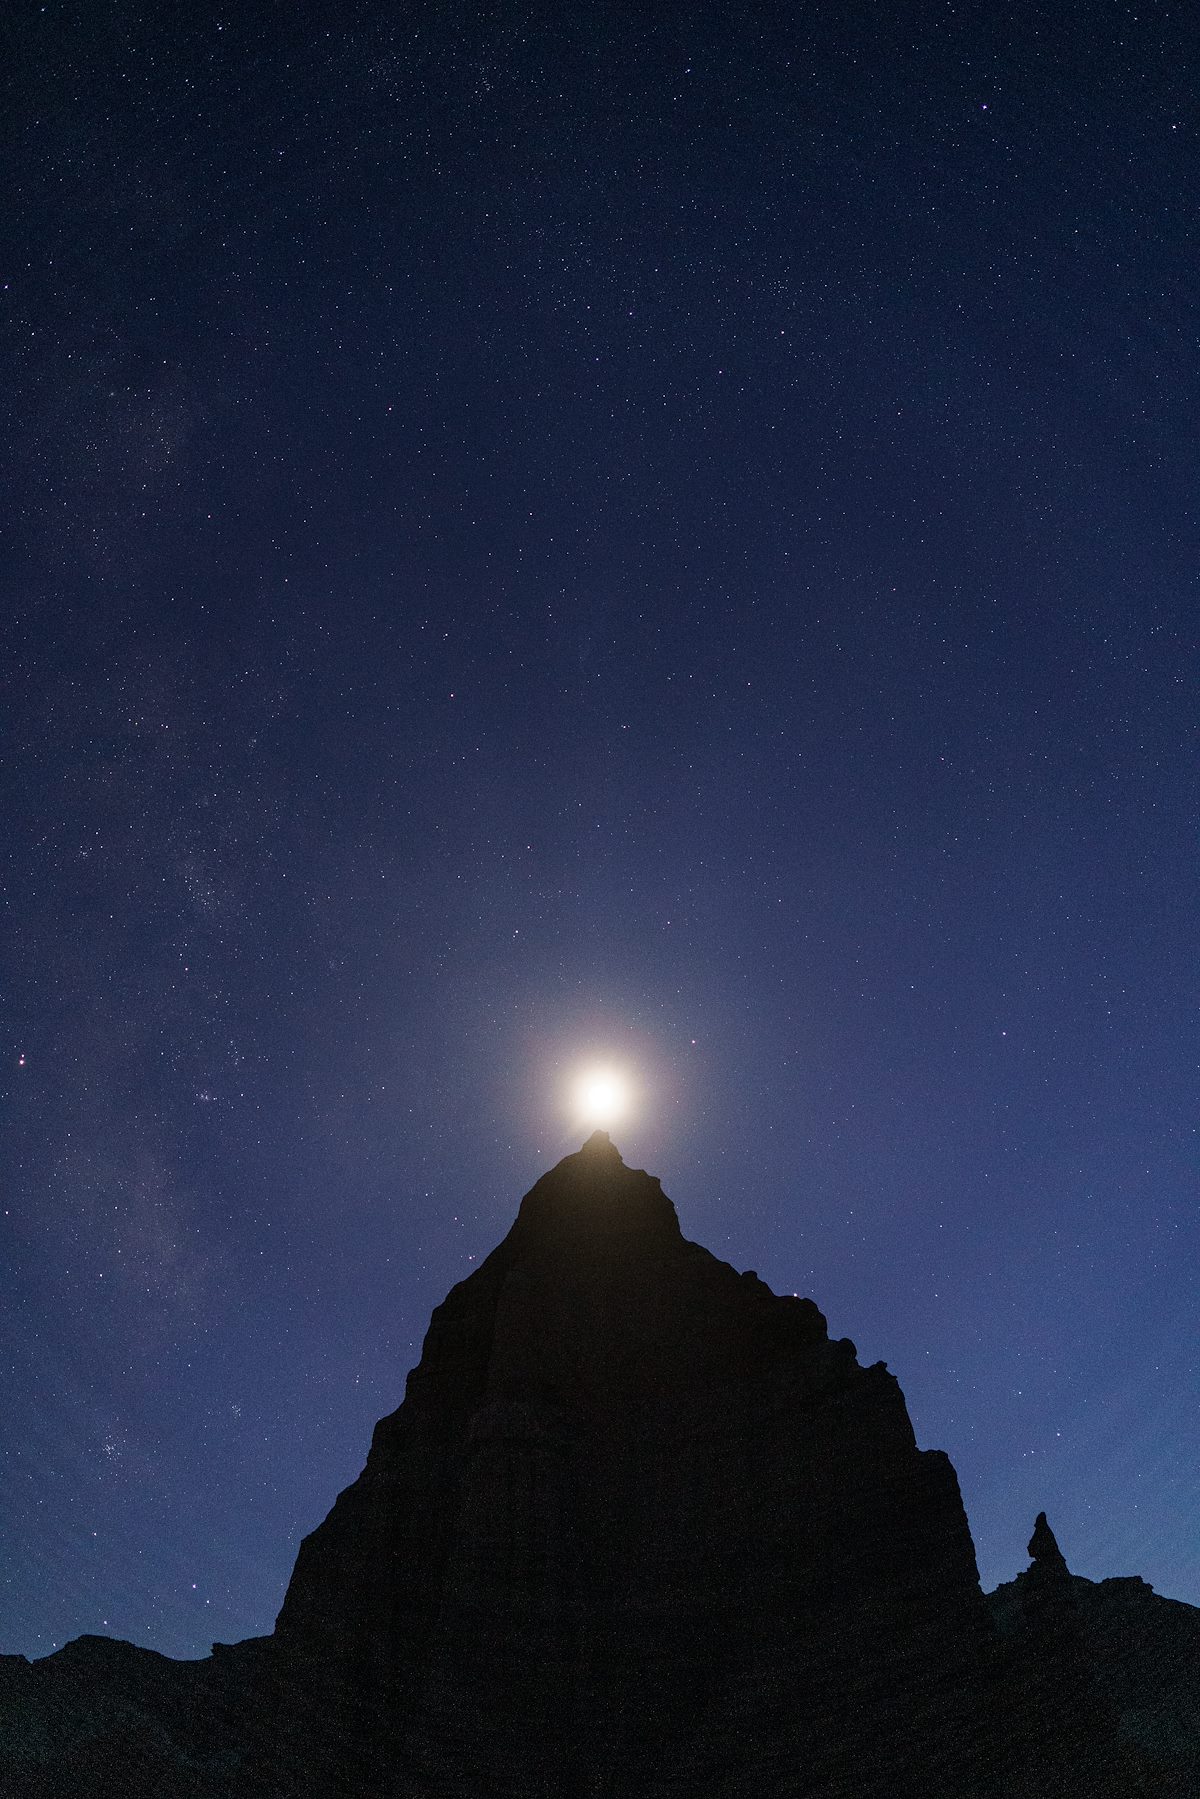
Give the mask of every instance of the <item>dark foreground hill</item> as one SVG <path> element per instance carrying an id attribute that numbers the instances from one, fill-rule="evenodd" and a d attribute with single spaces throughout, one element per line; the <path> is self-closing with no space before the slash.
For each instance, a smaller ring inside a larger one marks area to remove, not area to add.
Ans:
<path id="1" fill-rule="evenodd" d="M 882 1364 L 862 1369 L 850 1342 L 832 1342 L 812 1301 L 779 1297 L 682 1238 L 671 1201 L 599 1133 L 531 1189 L 506 1240 L 436 1311 L 402 1406 L 377 1426 L 365 1470 L 302 1546 L 274 1633 L 184 1664 L 109 1639 L 81 1638 L 42 1662 L 0 1657 L 0 1792 L 18 1799 L 153 1793 L 167 1799 L 284 1799 L 284 1795 L 394 1795 L 396 1799 L 710 1799 L 959 1799 L 1027 1795 L 1032 1799 L 1184 1799 L 1200 1793 L 1200 1611 L 1160 1599 L 1136 1579 L 1091 1583 L 1071 1576 L 1041 1518 L 1029 1572 L 985 1599 L 953 1468 L 942 1453 L 918 1450 L 898 1384 Z"/>

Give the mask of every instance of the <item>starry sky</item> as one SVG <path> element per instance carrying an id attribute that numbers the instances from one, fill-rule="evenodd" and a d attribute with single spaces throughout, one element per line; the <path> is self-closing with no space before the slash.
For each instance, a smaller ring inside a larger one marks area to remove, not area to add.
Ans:
<path id="1" fill-rule="evenodd" d="M 596 1056 L 633 1071 L 639 1103 L 614 1136 L 628 1163 L 659 1173 L 689 1236 L 825 1310 L 832 1330 L 898 1373 L 921 1444 L 948 1450 L 958 1470 L 986 1588 L 1017 1573 L 1043 1507 L 1076 1573 L 1145 1575 L 1164 1594 L 1200 1603 L 1200 1240 L 1196 1188 L 1197 446 L 1194 28 L 1174 3 L 811 5 L 695 0 L 153 7 L 14 7 L 4 56 L 0 614 L 5 700 L 0 1187 L 0 1649 L 36 1656 L 91 1630 L 185 1656 L 272 1628 L 298 1544 L 364 1463 L 373 1421 L 399 1403 L 433 1306 L 502 1238 L 533 1179 L 582 1140 L 563 1083 Z"/>

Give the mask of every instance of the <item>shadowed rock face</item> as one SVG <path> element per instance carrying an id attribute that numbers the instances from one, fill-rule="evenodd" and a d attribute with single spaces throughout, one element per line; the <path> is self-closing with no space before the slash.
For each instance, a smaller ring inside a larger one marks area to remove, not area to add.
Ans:
<path id="1" fill-rule="evenodd" d="M 1022 1772 L 1018 1789 L 1025 1799 L 1050 1799 L 1057 1794 L 1100 1794 L 1113 1799 L 1195 1799 L 1200 1792 L 1200 1610 L 1159 1596 L 1139 1577 L 1092 1581 L 1072 1574 L 1044 1515 L 1040 1513 L 1029 1546 L 1031 1567 L 997 1589 L 987 1598 L 996 1633 L 995 1658 L 1010 1717 L 1010 1761 Z"/>
<path id="2" fill-rule="evenodd" d="M 0 1657 L 0 1791 L 30 1799 L 152 1791 L 169 1799 L 271 1799 L 323 1793 L 403 1799 L 655 1799 L 752 1795 L 757 1799 L 984 1799 L 988 1795 L 1180 1795 L 1195 1737 L 1180 1720 L 1186 1689 L 1177 1679 L 1156 1709 L 1142 1671 L 1197 1652 L 1193 1611 L 1144 1594 L 1077 1615 L 1076 1582 L 1040 1516 L 1030 1573 L 984 1601 L 954 1471 L 943 1454 L 918 1451 L 898 1385 L 881 1364 L 863 1370 L 849 1341 L 832 1342 L 812 1301 L 778 1296 L 681 1237 L 674 1209 L 654 1178 L 627 1168 L 602 1132 L 531 1189 L 505 1242 L 437 1308 L 402 1406 L 377 1426 L 365 1470 L 302 1546 L 274 1636 L 216 1650 L 210 1661 L 178 1664 L 125 1645 L 85 1639 L 41 1663 Z M 1102 1663 L 1110 1616 L 1133 1617 L 1143 1650 Z M 1132 1740 L 1122 1720 L 1138 1705 L 1153 1751 Z"/>
<path id="3" fill-rule="evenodd" d="M 961 1751 L 979 1759 L 968 1723 L 946 1742 L 947 1688 L 978 1657 L 985 1624 L 971 1540 L 952 1468 L 943 1455 L 918 1452 L 898 1385 L 882 1366 L 862 1370 L 850 1342 L 832 1342 L 812 1301 L 779 1297 L 681 1237 L 674 1209 L 655 1179 L 627 1168 L 600 1132 L 532 1188 L 506 1241 L 437 1309 L 402 1408 L 378 1425 L 365 1471 L 302 1547 L 275 1636 L 296 1657 L 342 1657 L 353 1690 L 377 1689 L 384 1714 L 403 1720 L 404 1752 L 448 1790 L 522 1793 L 542 1777 L 557 1791 L 714 1791 L 736 1777 L 751 1739 L 764 1757 L 831 1781 L 877 1757 L 895 1791 L 904 1763 L 934 1792 L 943 1758 L 954 1763 L 949 1791 L 962 1791 Z"/>
<path id="4" fill-rule="evenodd" d="M 1027 1552 L 1032 1559 L 1029 1574 L 1041 1582 L 1059 1580 L 1069 1574 L 1068 1567 L 1044 1512 L 1040 1512 L 1037 1516 Z"/>

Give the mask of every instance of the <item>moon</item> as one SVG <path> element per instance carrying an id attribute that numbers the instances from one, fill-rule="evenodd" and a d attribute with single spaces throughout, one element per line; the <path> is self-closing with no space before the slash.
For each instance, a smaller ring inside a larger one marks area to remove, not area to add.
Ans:
<path id="1" fill-rule="evenodd" d="M 628 1117 L 631 1105 L 631 1093 L 629 1079 L 620 1069 L 610 1066 L 594 1066 L 578 1074 L 573 1089 L 574 1109 L 579 1123 L 588 1129 L 606 1129 Z"/>

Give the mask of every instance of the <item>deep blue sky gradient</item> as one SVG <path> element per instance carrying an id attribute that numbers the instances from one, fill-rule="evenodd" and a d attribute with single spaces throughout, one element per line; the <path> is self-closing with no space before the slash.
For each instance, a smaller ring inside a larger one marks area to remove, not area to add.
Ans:
<path id="1" fill-rule="evenodd" d="M 1043 1507 L 1077 1573 L 1143 1575 L 1166 1594 L 1200 1603 L 1200 1236 L 1196 1195 L 1197 435 L 1194 46 L 1182 7 L 546 5 L 22 9 L 12 30 L 4 132 L 2 596 L 6 711 L 0 1285 L 0 1649 L 35 1655 L 93 1629 L 183 1655 L 272 1627 L 298 1543 L 362 1466 L 374 1420 L 399 1402 L 432 1308 L 506 1232 L 523 1190 L 580 1140 L 562 1101 L 568 1071 L 600 1052 L 638 1069 L 643 1102 L 617 1144 L 663 1179 L 689 1236 L 823 1307 L 832 1329 L 899 1374 L 922 1445 L 947 1449 L 958 1469 L 986 1587 L 1014 1574 Z"/>

